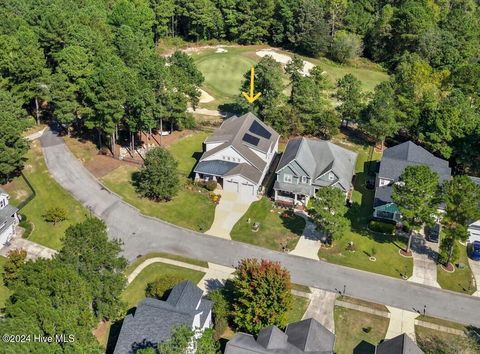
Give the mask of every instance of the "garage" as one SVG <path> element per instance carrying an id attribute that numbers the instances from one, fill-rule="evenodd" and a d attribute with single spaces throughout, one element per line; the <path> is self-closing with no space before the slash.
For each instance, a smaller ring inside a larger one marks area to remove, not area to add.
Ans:
<path id="1" fill-rule="evenodd" d="M 223 187 L 225 191 L 232 192 L 239 192 L 239 182 L 234 180 L 228 180 L 226 179 L 225 178 Z"/>
<path id="2" fill-rule="evenodd" d="M 252 184 L 246 183 L 240 183 L 240 194 L 243 196 L 253 196 L 254 194 L 254 187 Z"/>

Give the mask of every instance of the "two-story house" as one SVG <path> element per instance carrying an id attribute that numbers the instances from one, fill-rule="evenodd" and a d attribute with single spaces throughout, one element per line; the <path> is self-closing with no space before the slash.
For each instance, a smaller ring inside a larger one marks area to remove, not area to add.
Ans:
<path id="1" fill-rule="evenodd" d="M 253 113 L 248 113 L 239 117 L 235 116 L 225 120 L 219 128 L 204 141 L 204 152 L 194 170 L 196 180 L 216 180 L 224 191 L 234 192 L 246 197 L 256 197 L 263 180 L 278 149 L 279 134 L 260 120 Z"/>
<path id="2" fill-rule="evenodd" d="M 373 217 L 377 218 L 389 220 L 397 222 L 401 221 L 401 214 L 398 208 L 392 199 L 393 185 L 398 181 L 400 176 L 407 166 L 425 165 L 437 173 L 441 182 L 449 179 L 451 175 L 451 169 L 449 168 L 448 161 L 438 158 L 423 148 L 410 141 L 403 143 L 387 149 L 384 152 L 381 160 L 376 178 L 375 190 L 374 209 Z"/>
<path id="3" fill-rule="evenodd" d="M 9 196 L 4 190 L 0 188 L 0 247 L 4 245 L 9 242 L 14 235 L 16 231 L 16 227 L 19 220 L 17 215 L 18 209 L 9 204 Z"/>
<path id="4" fill-rule="evenodd" d="M 307 205 L 309 198 L 313 197 L 320 188 L 332 186 L 341 189 L 345 194 L 347 199 L 348 194 L 353 188 L 352 183 L 357 157 L 356 153 L 325 140 L 298 138 L 289 141 L 279 163 L 276 173 L 276 180 L 274 185 L 275 201 L 296 205 Z"/>
<path id="5" fill-rule="evenodd" d="M 204 298 L 202 290 L 196 285 L 190 281 L 183 281 L 175 286 L 171 291 L 166 301 L 151 298 L 147 298 L 141 301 L 137 306 L 134 312 L 127 315 L 124 319 L 115 347 L 114 354 L 133 354 L 138 350 L 144 348 L 156 348 L 158 344 L 170 338 L 172 330 L 177 327 L 183 325 L 191 327 L 197 338 L 201 337 L 205 329 L 212 326 L 212 310 L 213 302 Z"/>
<path id="6" fill-rule="evenodd" d="M 475 241 L 480 241 L 480 220 L 472 220 L 472 221 L 471 225 L 470 223 L 468 229 L 469 236 L 467 241 L 468 243 L 472 243 Z M 473 182 L 480 186 L 480 178 L 478 177 L 470 177 Z M 475 202 L 480 203 L 478 200 Z"/>

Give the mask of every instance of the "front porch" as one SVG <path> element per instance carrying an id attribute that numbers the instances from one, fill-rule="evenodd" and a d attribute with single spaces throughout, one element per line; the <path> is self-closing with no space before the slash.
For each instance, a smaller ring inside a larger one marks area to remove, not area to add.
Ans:
<path id="1" fill-rule="evenodd" d="M 310 197 L 302 194 L 294 193 L 285 191 L 275 190 L 274 191 L 274 201 L 280 204 L 289 205 L 296 207 L 300 207 L 305 208 L 307 205 Z"/>
<path id="2" fill-rule="evenodd" d="M 374 208 L 373 217 L 379 219 L 389 220 L 398 223 L 401 221 L 401 214 L 397 206 L 393 203 L 389 203 L 384 205 L 378 206 Z"/>

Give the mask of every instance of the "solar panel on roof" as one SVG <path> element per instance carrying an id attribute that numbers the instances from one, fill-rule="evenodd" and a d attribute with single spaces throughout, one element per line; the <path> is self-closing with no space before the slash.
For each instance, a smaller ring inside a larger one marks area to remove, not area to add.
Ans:
<path id="1" fill-rule="evenodd" d="M 249 131 L 253 133 L 266 139 L 268 139 L 270 138 L 272 134 L 265 128 L 259 123 L 257 121 L 253 121 L 249 129 Z"/>
<path id="2" fill-rule="evenodd" d="M 243 138 L 242 140 L 252 145 L 257 146 L 260 140 L 260 139 L 251 135 L 247 133 L 243 136 Z"/>

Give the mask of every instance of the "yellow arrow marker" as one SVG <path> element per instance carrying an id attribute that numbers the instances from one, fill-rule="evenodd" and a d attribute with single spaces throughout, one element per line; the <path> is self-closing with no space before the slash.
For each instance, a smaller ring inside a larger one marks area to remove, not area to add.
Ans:
<path id="1" fill-rule="evenodd" d="M 258 92 L 255 96 L 254 93 L 254 67 L 252 67 L 251 70 L 250 92 L 248 95 L 246 92 L 242 92 L 242 94 L 245 98 L 250 104 L 254 102 L 256 100 L 261 96 L 261 92 Z"/>

